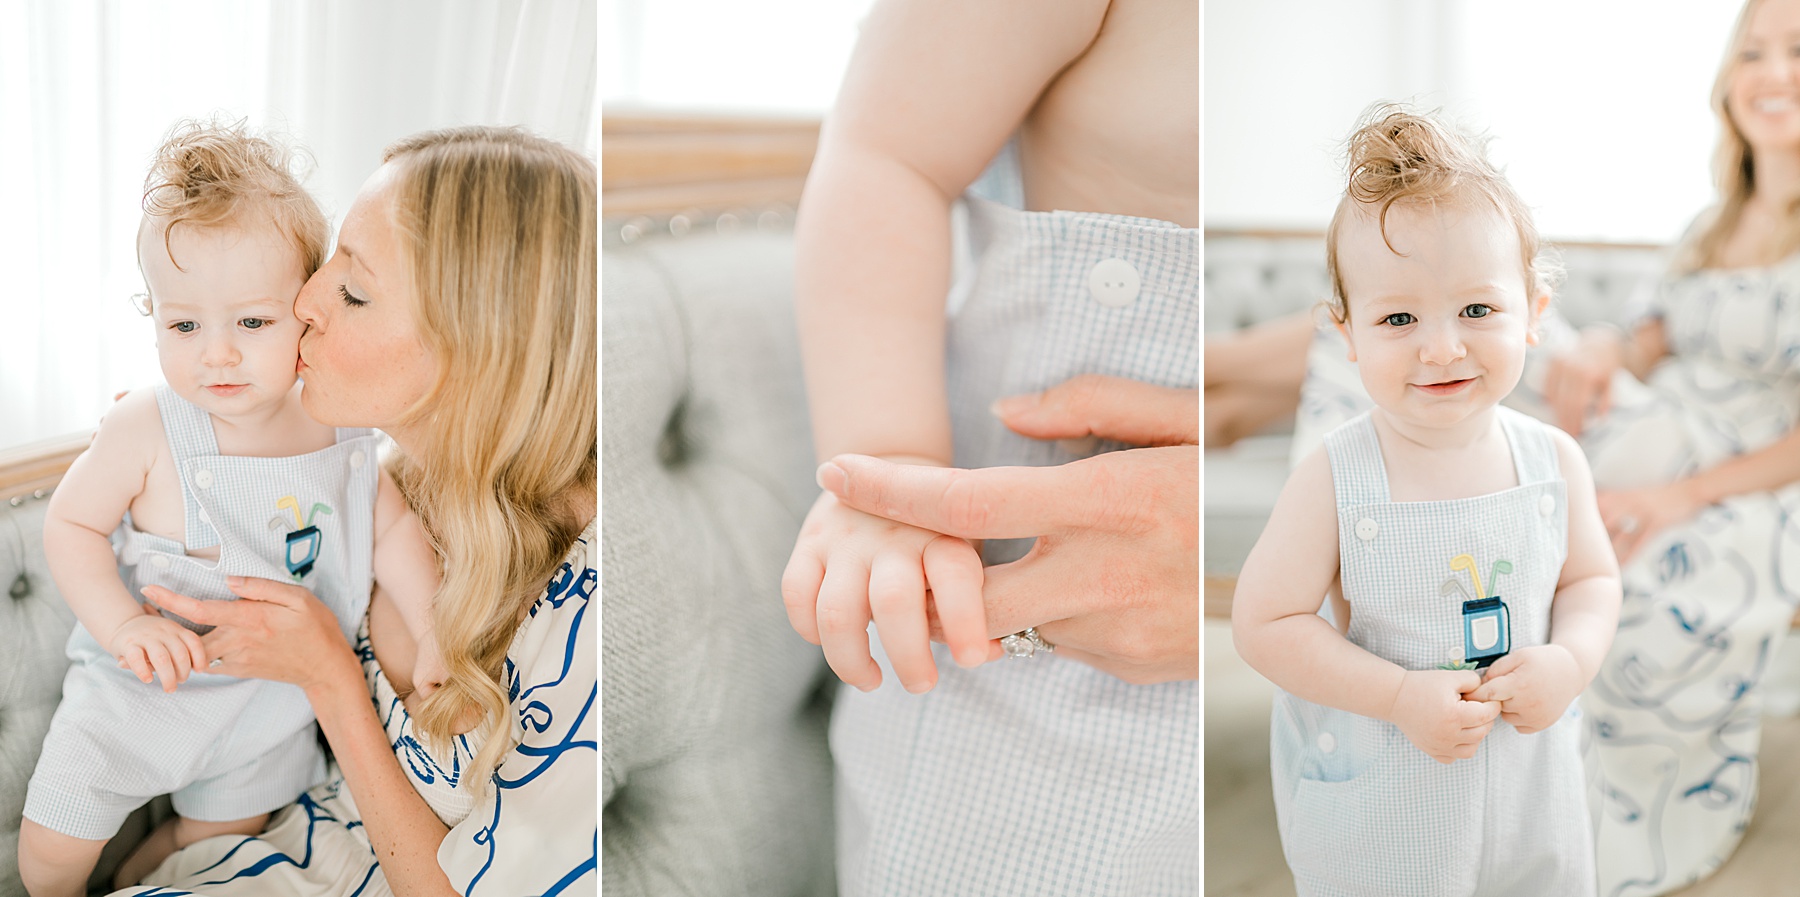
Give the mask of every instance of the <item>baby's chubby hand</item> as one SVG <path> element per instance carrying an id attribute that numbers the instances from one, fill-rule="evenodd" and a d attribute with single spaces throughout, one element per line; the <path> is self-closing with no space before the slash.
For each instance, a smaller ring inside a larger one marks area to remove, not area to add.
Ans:
<path id="1" fill-rule="evenodd" d="M 1500 658 L 1488 670 L 1483 685 L 1469 694 L 1469 700 L 1499 702 L 1501 709 L 1500 717 L 1511 724 L 1522 734 L 1530 734 L 1548 728 L 1559 720 L 1583 687 L 1583 675 L 1573 654 L 1561 645 L 1547 644 L 1514 651 Z"/>
<path id="2" fill-rule="evenodd" d="M 908 692 L 921 693 L 936 685 L 937 675 L 930 649 L 927 589 L 936 608 L 946 641 L 960 666 L 976 667 L 991 657 L 982 598 L 983 572 L 980 557 L 968 541 L 875 516 L 844 506 L 831 492 L 823 492 L 807 516 L 781 581 L 783 600 L 791 625 L 805 640 L 823 647 L 828 664 L 842 680 L 867 692 L 881 683 L 881 671 L 870 655 L 866 629 L 873 619 L 895 672 Z"/>
<path id="3" fill-rule="evenodd" d="M 1473 756 L 1480 742 L 1491 730 L 1501 706 L 1496 702 L 1475 700 L 1474 693 L 1483 686 L 1480 676 L 1472 671 L 1406 671 L 1387 717 L 1419 749 L 1439 762 L 1446 764 Z"/>
<path id="4" fill-rule="evenodd" d="M 165 692 L 173 692 L 180 683 L 185 682 L 194 669 L 204 669 L 208 661 L 199 635 L 160 615 L 153 606 L 145 604 L 143 614 L 130 618 L 120 625 L 108 639 L 108 650 L 118 659 L 120 668 L 129 668 L 143 683 L 150 683 L 154 674 Z"/>

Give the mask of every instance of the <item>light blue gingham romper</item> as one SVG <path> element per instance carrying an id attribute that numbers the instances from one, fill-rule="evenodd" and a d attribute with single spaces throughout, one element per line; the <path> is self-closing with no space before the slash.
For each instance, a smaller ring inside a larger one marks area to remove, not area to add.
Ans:
<path id="1" fill-rule="evenodd" d="M 159 682 L 142 683 L 78 624 L 68 641 L 69 666 L 62 696 L 28 789 L 24 815 L 43 826 L 81 839 L 108 839 L 132 810 L 157 795 L 172 794 L 176 812 L 204 821 L 235 821 L 278 809 L 324 778 L 324 759 L 314 733 L 312 708 L 297 685 L 196 672 L 173 693 L 164 693 Z M 186 544 L 139 531 L 126 519 L 113 535 L 122 577 L 135 598 L 151 583 L 202 600 L 235 600 L 225 583 L 228 574 L 295 582 L 312 590 L 334 613 L 351 642 L 366 611 L 372 580 L 373 508 L 378 483 L 377 438 L 371 430 L 338 428 L 335 445 L 304 455 L 288 457 L 220 456 L 209 415 L 165 386 L 156 388 L 157 402 L 184 496 Z M 187 556 L 186 549 L 219 546 L 217 563 Z"/>
<path id="2" fill-rule="evenodd" d="M 1137 686 L 1054 654 L 993 662 L 971 671 L 958 668 L 943 645 L 932 646 L 940 682 L 926 695 L 908 695 L 892 675 L 868 695 L 845 686 L 833 710 L 831 741 L 836 766 L 840 892 L 845 896 L 1018 894 L 1142 897 L 1199 893 L 1198 682 Z M 1108 374 L 1175 388 L 1197 387 L 1200 271 L 1198 231 L 1151 219 L 1072 212 L 1027 212 L 970 195 L 965 199 L 974 264 L 954 287 L 949 304 L 948 371 L 956 466 L 1055 465 L 1123 446 L 1033 440 L 1008 431 L 987 409 L 997 397 L 1042 390 L 1082 373 Z M 989 541 L 984 549 L 989 564 L 1017 559 L 1030 540 Z"/>
<path id="3" fill-rule="evenodd" d="M 1442 766 L 1411 744 L 1395 725 L 1277 693 L 1272 721 L 1272 774 L 1280 835 L 1300 895 L 1459 897 L 1466 895 L 1590 895 L 1595 891 L 1593 848 L 1579 747 L 1580 713 L 1576 704 L 1551 728 L 1525 736 L 1498 719 L 1473 758 Z M 1464 600 L 1499 595 L 1511 611 L 1512 651 L 1547 643 L 1553 596 L 1567 552 L 1567 489 L 1547 426 L 1507 408 L 1496 408 L 1514 458 L 1519 486 L 1466 500 L 1392 502 L 1373 421 L 1366 412 L 1325 435 L 1336 496 L 1342 587 L 1350 608 L 1348 640 L 1408 670 L 1430 670 L 1465 659 Z"/>

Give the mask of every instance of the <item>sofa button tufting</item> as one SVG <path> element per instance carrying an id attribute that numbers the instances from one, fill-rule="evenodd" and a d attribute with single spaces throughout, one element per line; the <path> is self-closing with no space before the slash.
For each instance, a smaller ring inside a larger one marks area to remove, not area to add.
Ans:
<path id="1" fill-rule="evenodd" d="M 22 600 L 30 595 L 32 590 L 30 581 L 26 573 L 20 572 L 9 587 L 9 596 L 15 600 Z"/>

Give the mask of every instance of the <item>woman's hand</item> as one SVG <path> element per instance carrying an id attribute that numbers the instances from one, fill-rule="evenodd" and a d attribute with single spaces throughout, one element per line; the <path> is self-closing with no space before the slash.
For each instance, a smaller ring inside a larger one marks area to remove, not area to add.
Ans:
<path id="1" fill-rule="evenodd" d="M 1009 428 L 1037 439 L 1067 439 L 1094 436 L 1159 447 L 1113 452 L 1056 467 L 965 470 L 894 464 L 863 456 L 843 455 L 821 467 L 821 485 L 851 507 L 933 531 L 969 539 L 1038 537 L 1026 558 L 987 568 L 983 593 L 989 637 L 1001 636 L 1033 626 L 1064 655 L 1136 684 L 1198 678 L 1199 618 L 1198 522 L 1199 428 L 1197 391 L 1164 388 L 1116 378 L 1083 375 L 1037 395 L 1003 400 L 997 409 Z"/>
<path id="2" fill-rule="evenodd" d="M 226 584 L 241 601 L 200 601 L 157 586 L 145 586 L 144 593 L 154 604 L 199 624 L 217 627 L 201 638 L 206 656 L 213 659 L 206 672 L 292 683 L 312 692 L 321 685 L 340 684 L 347 669 L 362 689 L 354 653 L 342 633 L 336 616 L 305 587 L 258 578 L 229 577 Z"/>
<path id="3" fill-rule="evenodd" d="M 1582 331 L 1577 347 L 1553 355 L 1546 370 L 1544 396 L 1555 415 L 1557 426 L 1572 435 L 1579 436 L 1589 415 L 1604 416 L 1610 409 L 1612 376 L 1623 366 L 1624 336 L 1614 327 L 1590 327 Z"/>
<path id="4" fill-rule="evenodd" d="M 1686 521 L 1696 516 L 1706 503 L 1697 496 L 1689 480 L 1679 480 L 1666 485 L 1627 490 L 1597 492 L 1599 510 L 1621 566 L 1637 553 L 1651 536 L 1670 526 Z"/>

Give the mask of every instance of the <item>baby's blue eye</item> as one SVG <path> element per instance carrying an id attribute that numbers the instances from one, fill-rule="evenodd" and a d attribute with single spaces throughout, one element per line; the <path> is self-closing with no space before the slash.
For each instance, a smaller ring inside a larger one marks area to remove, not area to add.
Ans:
<path id="1" fill-rule="evenodd" d="M 1485 304 L 1476 303 L 1468 306 L 1463 310 L 1463 315 L 1472 318 L 1479 318 L 1487 316 L 1493 309 Z"/>
<path id="2" fill-rule="evenodd" d="M 1382 318 L 1382 323 L 1397 327 L 1401 326 L 1405 326 L 1415 322 L 1416 318 L 1409 313 L 1393 313 Z"/>
<path id="3" fill-rule="evenodd" d="M 240 320 L 239 324 L 248 330 L 257 330 L 272 325 L 274 322 L 266 319 L 248 318 Z"/>
<path id="4" fill-rule="evenodd" d="M 190 321 L 180 321 L 172 324 L 171 329 L 184 334 L 193 332 L 197 327 L 197 323 Z"/>

